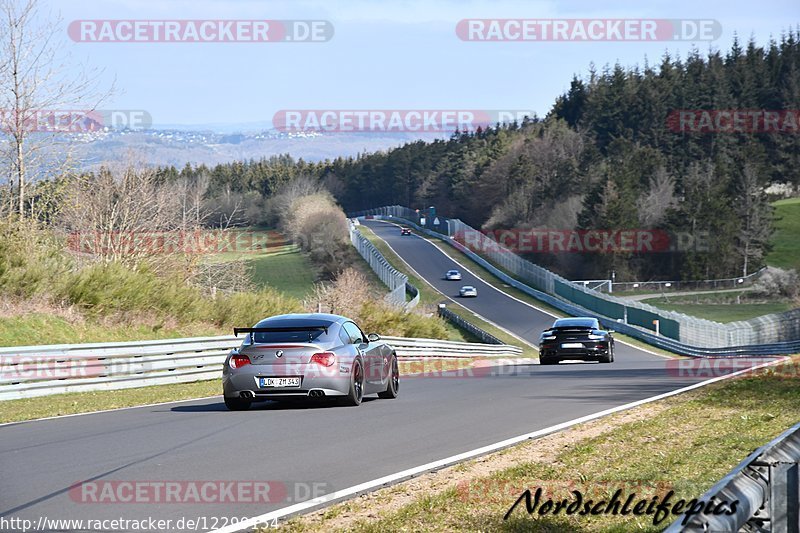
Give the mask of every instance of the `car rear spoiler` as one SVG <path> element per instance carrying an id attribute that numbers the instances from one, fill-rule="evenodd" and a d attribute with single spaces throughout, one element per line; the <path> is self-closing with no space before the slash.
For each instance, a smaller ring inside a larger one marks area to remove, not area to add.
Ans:
<path id="1" fill-rule="evenodd" d="M 328 331 L 328 326 L 319 325 L 315 326 L 282 327 L 267 327 L 245 328 L 234 328 L 234 335 L 238 337 L 239 333 L 247 333 L 251 335 L 251 341 L 253 333 L 280 332 L 290 332 L 313 331 L 323 330 L 327 335 Z"/>

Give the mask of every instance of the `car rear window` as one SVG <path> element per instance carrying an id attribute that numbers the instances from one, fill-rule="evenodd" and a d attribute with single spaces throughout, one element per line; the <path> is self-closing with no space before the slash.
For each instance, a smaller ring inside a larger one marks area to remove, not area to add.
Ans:
<path id="1" fill-rule="evenodd" d="M 555 321 L 553 328 L 574 328 L 597 329 L 599 328 L 599 324 L 596 319 L 586 318 L 569 318 L 565 319 L 560 319 Z"/>
<path id="2" fill-rule="evenodd" d="M 276 330 L 287 328 L 308 328 L 310 329 L 299 331 L 270 331 L 253 333 L 252 337 L 254 343 L 305 343 L 317 341 L 324 342 L 328 342 L 331 338 L 333 334 L 332 329 L 332 323 L 326 322 L 312 322 L 300 320 L 277 320 L 263 322 L 256 325 L 259 328 L 276 328 Z M 245 343 L 250 343 L 250 334 L 245 338 Z M 328 333 L 323 329 L 321 328 L 328 328 Z"/>
<path id="3" fill-rule="evenodd" d="M 299 342 L 303 343 L 310 342 L 317 340 L 325 333 L 323 329 L 318 330 L 283 332 L 278 331 L 270 332 L 259 332 L 253 334 L 254 343 L 270 343 L 293 342 Z"/>

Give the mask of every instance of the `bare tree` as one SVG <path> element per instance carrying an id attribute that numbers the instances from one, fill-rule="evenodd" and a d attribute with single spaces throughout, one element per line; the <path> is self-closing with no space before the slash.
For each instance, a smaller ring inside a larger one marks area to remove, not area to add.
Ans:
<path id="1" fill-rule="evenodd" d="M 123 261 L 135 262 L 142 258 L 157 255 L 166 256 L 184 251 L 187 245 L 185 232 L 165 233 L 183 228 L 182 199 L 172 186 L 159 183 L 152 169 L 138 169 L 129 167 L 120 173 L 103 168 L 98 173 L 80 177 L 71 181 L 65 194 L 60 216 L 63 227 L 71 232 L 73 243 L 79 250 L 91 253 L 107 261 Z M 173 235 L 180 240 L 168 241 Z"/>
<path id="2" fill-rule="evenodd" d="M 763 189 L 760 185 L 758 172 L 753 165 L 746 164 L 741 174 L 737 184 L 738 193 L 737 198 L 737 213 L 741 219 L 738 237 L 738 248 L 743 260 L 743 276 L 747 276 L 751 260 L 759 261 L 763 256 L 765 243 L 769 240 L 772 229 L 772 209 L 766 200 L 766 196 Z"/>
<path id="3" fill-rule="evenodd" d="M 667 212 L 667 210 L 677 205 L 677 199 L 675 195 L 675 180 L 663 167 L 659 167 L 650 181 L 648 190 L 642 193 L 637 200 L 637 208 L 639 220 L 643 227 L 649 228 L 654 227 L 663 220 Z"/>
<path id="4" fill-rule="evenodd" d="M 362 305 L 374 299 L 368 281 L 364 275 L 351 266 L 340 272 L 333 283 L 321 283 L 315 284 L 313 293 L 306 301 L 306 306 L 309 311 L 316 312 L 336 313 L 348 316 L 359 317 Z"/>
<path id="5" fill-rule="evenodd" d="M 64 136 L 54 132 L 39 131 L 41 121 L 49 114 L 51 118 L 56 113 L 90 113 L 111 94 L 111 90 L 101 94 L 95 91 L 99 72 L 86 71 L 69 64 L 57 37 L 63 34 L 63 25 L 59 19 L 43 19 L 39 6 L 39 0 L 0 0 L 0 54 L 2 58 L 0 73 L 0 129 L 8 141 L 5 157 L 9 170 L 9 189 L 13 204 L 9 206 L 9 214 L 16 210 L 22 219 L 25 215 L 26 186 L 36 175 L 68 163 L 70 159 L 61 148 L 68 145 Z M 13 199 L 16 180 L 16 203 Z"/>

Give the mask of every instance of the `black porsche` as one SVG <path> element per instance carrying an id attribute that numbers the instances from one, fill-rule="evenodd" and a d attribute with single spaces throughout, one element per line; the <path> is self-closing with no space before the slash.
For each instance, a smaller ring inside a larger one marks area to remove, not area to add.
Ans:
<path id="1" fill-rule="evenodd" d="M 561 361 L 578 359 L 586 361 L 598 361 L 602 363 L 610 363 L 614 361 L 614 341 L 611 331 L 602 330 L 598 320 L 590 317 L 576 317 L 572 318 L 564 318 L 556 320 L 551 328 L 541 334 L 539 344 L 540 365 L 557 364 Z"/>

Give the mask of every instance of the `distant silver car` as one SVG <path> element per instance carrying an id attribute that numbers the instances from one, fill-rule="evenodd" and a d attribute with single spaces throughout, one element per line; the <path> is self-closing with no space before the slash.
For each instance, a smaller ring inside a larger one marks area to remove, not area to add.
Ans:
<path id="1" fill-rule="evenodd" d="M 232 350 L 223 365 L 223 389 L 225 405 L 231 410 L 246 410 L 256 401 L 302 398 L 335 398 L 345 405 L 358 406 L 365 395 L 377 393 L 380 398 L 396 398 L 399 390 L 399 373 L 395 350 L 376 334 L 365 335 L 353 321 L 345 317 L 331 314 L 285 314 L 264 319 L 251 328 L 234 328 L 235 335 L 246 334 L 241 346 Z"/>
<path id="2" fill-rule="evenodd" d="M 462 278 L 461 273 L 457 270 L 448 270 L 445 275 L 445 279 L 447 280 L 460 281 Z"/>
<path id="3" fill-rule="evenodd" d="M 459 292 L 459 296 L 462 297 L 477 297 L 477 289 L 473 286 L 466 285 L 468 286 L 462 286 Z"/>

